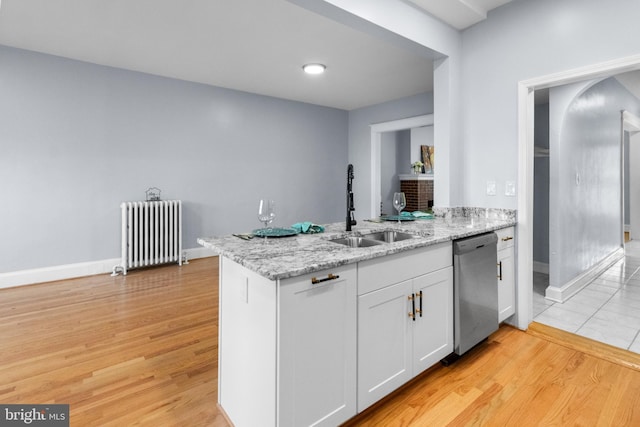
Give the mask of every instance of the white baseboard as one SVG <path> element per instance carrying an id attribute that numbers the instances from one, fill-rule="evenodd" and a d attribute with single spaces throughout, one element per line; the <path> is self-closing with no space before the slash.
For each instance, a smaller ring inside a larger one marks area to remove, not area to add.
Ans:
<path id="1" fill-rule="evenodd" d="M 216 256 L 216 253 L 210 249 L 203 247 L 196 247 L 198 248 L 194 248 L 183 250 L 186 252 L 187 258 L 188 260 L 192 259 L 196 259 L 209 257 Z"/>
<path id="2" fill-rule="evenodd" d="M 0 273 L 0 289 L 38 283 L 54 281 L 107 273 L 111 274 L 114 267 L 121 263 L 121 258 L 110 259 L 63 265 L 24 270 L 4 273 Z M 213 256 L 214 254 L 210 249 L 204 248 L 194 248 L 184 250 L 188 260 Z"/>
<path id="3" fill-rule="evenodd" d="M 552 286 L 548 286 L 545 292 L 545 298 L 558 302 L 564 302 L 587 285 L 603 272 L 620 259 L 624 257 L 624 248 L 619 248 L 590 269 L 565 284 L 561 287 Z"/>
<path id="4" fill-rule="evenodd" d="M 536 272 L 540 273 L 549 274 L 549 265 L 550 264 L 541 262 L 535 261 L 533 261 L 533 271 Z"/>

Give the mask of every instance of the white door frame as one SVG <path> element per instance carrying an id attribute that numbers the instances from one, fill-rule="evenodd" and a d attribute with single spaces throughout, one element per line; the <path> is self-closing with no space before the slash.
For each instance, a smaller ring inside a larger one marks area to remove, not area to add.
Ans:
<path id="1" fill-rule="evenodd" d="M 517 256 L 517 304 L 515 324 L 520 329 L 527 329 L 532 320 L 533 305 L 533 196 L 534 174 L 533 170 L 534 158 L 534 91 L 589 79 L 604 78 L 617 74 L 640 69 L 640 55 L 627 57 L 527 80 L 519 81 L 518 86 L 518 195 L 518 233 Z"/>
<path id="2" fill-rule="evenodd" d="M 630 239 L 640 239 L 640 223 L 637 219 L 640 214 L 640 189 L 638 183 L 640 183 L 640 167 L 632 167 L 632 164 L 636 166 L 640 166 L 640 118 L 627 111 L 622 111 L 621 118 L 621 147 L 622 155 L 621 159 L 622 179 L 622 198 L 621 202 L 622 206 L 623 218 L 624 220 L 624 208 L 625 204 L 624 195 L 624 190 L 625 178 L 628 178 L 630 190 L 629 199 L 630 215 L 629 219 L 630 231 Z M 630 133 L 629 150 L 629 176 L 625 177 L 624 170 L 624 135 L 625 131 Z M 624 247 L 624 221 L 623 219 L 622 230 L 622 241 Z"/>
<path id="3" fill-rule="evenodd" d="M 370 217 L 375 218 L 380 215 L 381 191 L 381 147 L 382 133 L 409 129 L 419 127 L 434 125 L 434 119 L 433 114 L 428 114 L 408 118 L 378 123 L 370 125 L 371 137 L 371 196 Z"/>

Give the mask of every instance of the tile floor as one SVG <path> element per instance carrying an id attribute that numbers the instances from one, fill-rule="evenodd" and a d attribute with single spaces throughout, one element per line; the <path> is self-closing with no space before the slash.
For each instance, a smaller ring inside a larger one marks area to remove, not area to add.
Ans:
<path id="1" fill-rule="evenodd" d="M 640 241 L 628 242 L 625 248 L 625 256 L 583 289 L 564 303 L 555 303 L 544 298 L 544 291 L 548 283 L 548 274 L 534 273 L 533 313 L 534 321 L 635 352 L 640 354 Z"/>

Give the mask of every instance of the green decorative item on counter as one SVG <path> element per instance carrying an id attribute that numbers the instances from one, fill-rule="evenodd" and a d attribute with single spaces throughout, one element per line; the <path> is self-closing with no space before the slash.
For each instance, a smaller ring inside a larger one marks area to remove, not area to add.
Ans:
<path id="1" fill-rule="evenodd" d="M 265 228 L 261 229 L 257 229 L 253 231 L 253 235 L 260 237 L 285 237 L 294 236 L 300 233 L 297 230 L 292 228 Z"/>
<path id="2" fill-rule="evenodd" d="M 410 213 L 410 214 L 417 219 L 433 219 L 433 214 L 425 212 L 419 211 L 414 211 Z"/>
<path id="3" fill-rule="evenodd" d="M 296 230 L 300 233 L 307 234 L 311 234 L 320 233 L 324 232 L 324 227 L 320 225 L 314 224 L 310 222 L 298 222 L 300 223 L 292 224 L 292 228 Z"/>
<path id="4" fill-rule="evenodd" d="M 388 221 L 413 221 L 417 218 L 414 218 L 410 213 L 406 213 L 404 212 L 399 215 L 394 215 L 384 216 L 380 218 L 381 220 Z"/>

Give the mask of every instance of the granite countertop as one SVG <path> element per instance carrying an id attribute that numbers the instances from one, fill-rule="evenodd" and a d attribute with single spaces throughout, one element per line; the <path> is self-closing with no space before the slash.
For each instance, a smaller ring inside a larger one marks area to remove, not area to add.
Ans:
<path id="1" fill-rule="evenodd" d="M 218 253 L 271 280 L 284 279 L 339 266 L 415 249 L 516 225 L 516 214 L 514 210 L 474 208 L 434 208 L 434 219 L 420 219 L 400 223 L 389 221 L 359 221 L 357 226 L 353 227 L 351 232 L 346 232 L 344 222 L 325 225 L 325 232 L 316 234 L 300 234 L 292 237 L 270 238 L 266 240 L 256 237 L 250 240 L 244 240 L 234 236 L 199 238 L 197 243 Z M 415 234 L 415 238 L 392 243 L 387 243 L 370 247 L 352 248 L 329 241 L 330 239 L 363 234 L 390 229 Z"/>

